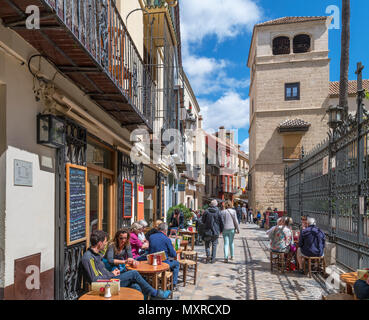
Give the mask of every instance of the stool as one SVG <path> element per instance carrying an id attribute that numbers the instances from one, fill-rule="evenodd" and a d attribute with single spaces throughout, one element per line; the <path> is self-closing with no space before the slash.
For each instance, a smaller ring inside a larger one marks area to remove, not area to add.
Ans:
<path id="1" fill-rule="evenodd" d="M 287 254 L 285 253 L 276 252 L 270 251 L 271 273 L 272 271 L 273 273 L 273 268 L 276 267 L 277 267 L 278 271 L 282 272 L 283 274 L 286 270 L 286 260 Z"/>
<path id="2" fill-rule="evenodd" d="M 196 261 L 187 259 L 183 259 L 179 261 L 181 267 L 182 265 L 183 269 L 183 281 L 184 285 L 182 286 L 186 286 L 187 276 L 187 272 L 189 268 L 193 268 L 194 272 L 194 277 L 193 275 L 194 281 L 194 285 L 196 285 L 197 277 L 197 269 L 198 265 L 197 260 L 197 253 L 196 256 Z"/>
<path id="3" fill-rule="evenodd" d="M 326 296 L 322 296 L 322 300 L 355 300 L 354 296 L 352 295 L 342 293 L 338 293 L 336 294 L 331 294 Z"/>
<path id="4" fill-rule="evenodd" d="M 183 251 L 182 254 L 184 259 L 192 260 L 197 262 L 197 252 L 195 251 Z"/>
<path id="5" fill-rule="evenodd" d="M 304 271 L 306 275 L 306 263 L 307 261 L 308 269 L 308 274 L 310 278 L 312 277 L 312 273 L 316 273 L 323 272 L 324 275 L 325 273 L 326 265 L 325 258 L 323 257 L 303 257 Z M 315 264 L 317 265 L 317 270 L 312 270 L 312 265 Z"/>

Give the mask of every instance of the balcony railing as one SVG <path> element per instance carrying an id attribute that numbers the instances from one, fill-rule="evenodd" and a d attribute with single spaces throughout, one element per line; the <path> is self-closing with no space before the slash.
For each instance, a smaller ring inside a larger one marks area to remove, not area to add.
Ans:
<path id="1" fill-rule="evenodd" d="M 22 10 L 24 1 L 16 0 L 7 0 L 3 5 L 7 6 L 3 12 L 0 8 L 0 16 L 6 25 L 12 28 L 35 47 L 42 54 L 55 64 L 58 69 L 76 83 L 81 89 L 121 123 L 126 126 L 144 124 L 152 130 L 156 96 L 155 85 L 146 69 L 142 59 L 115 5 L 115 0 L 28 0 L 26 5 L 34 5 L 41 6 L 40 30 L 27 30 L 24 19 L 27 15 Z"/>

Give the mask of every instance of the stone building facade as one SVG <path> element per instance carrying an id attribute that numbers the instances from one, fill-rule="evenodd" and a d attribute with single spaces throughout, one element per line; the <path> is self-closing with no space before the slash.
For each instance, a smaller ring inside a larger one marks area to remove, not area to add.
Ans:
<path id="1" fill-rule="evenodd" d="M 280 210 L 284 210 L 284 172 L 285 166 L 298 160 L 302 146 L 308 151 L 325 138 L 328 130 L 326 109 L 329 105 L 330 89 L 329 72 L 330 60 L 328 56 L 328 27 L 331 21 L 331 17 L 287 17 L 259 24 L 254 27 L 253 36 L 248 61 L 248 66 L 251 70 L 250 99 L 250 161 L 249 202 L 251 209 L 265 211 L 269 206 Z"/>

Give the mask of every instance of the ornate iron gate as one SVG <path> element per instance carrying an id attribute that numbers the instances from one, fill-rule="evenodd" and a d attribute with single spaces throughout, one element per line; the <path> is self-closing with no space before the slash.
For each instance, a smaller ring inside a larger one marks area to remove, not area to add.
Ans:
<path id="1" fill-rule="evenodd" d="M 87 130 L 81 127 L 77 124 L 69 119 L 65 119 L 66 125 L 66 146 L 57 150 L 56 181 L 56 245 L 55 278 L 55 298 L 58 300 L 74 300 L 78 298 L 83 290 L 82 285 L 82 273 L 80 269 L 82 256 L 86 249 L 86 243 L 82 242 L 72 246 L 67 247 L 66 240 L 66 183 L 65 166 L 67 162 L 78 165 L 86 166 Z"/>
<path id="2" fill-rule="evenodd" d="M 327 139 L 306 156 L 302 155 L 299 162 L 287 168 L 285 172 L 285 206 L 288 213 L 298 224 L 302 215 L 307 215 L 315 218 L 319 227 L 326 233 L 337 246 L 336 259 L 338 263 L 349 269 L 355 270 L 362 267 L 368 267 L 369 263 L 369 114 L 363 107 L 364 90 L 362 89 L 361 64 L 358 64 L 358 105 L 356 117 L 349 116 Z"/>

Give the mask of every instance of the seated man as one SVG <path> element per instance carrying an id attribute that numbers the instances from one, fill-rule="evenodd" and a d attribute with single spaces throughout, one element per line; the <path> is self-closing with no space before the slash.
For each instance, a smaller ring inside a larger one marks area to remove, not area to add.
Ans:
<path id="1" fill-rule="evenodd" d="M 177 256 L 177 254 L 170 239 L 166 236 L 168 227 L 167 223 L 161 223 L 158 228 L 159 233 L 155 233 L 150 236 L 149 243 L 150 243 L 149 248 L 149 254 L 164 251 L 167 258 L 164 262 L 170 265 L 171 270 L 173 273 L 173 282 L 174 288 L 177 284 L 178 280 L 179 266 L 179 262 L 175 260 Z M 169 258 L 173 258 L 170 261 Z"/>
<path id="2" fill-rule="evenodd" d="M 95 282 L 98 280 L 109 280 L 113 278 L 120 280 L 120 287 L 130 287 L 143 292 L 146 298 L 149 296 L 161 299 L 167 299 L 171 293 L 169 290 L 164 291 L 155 289 L 148 284 L 137 271 L 128 271 L 121 273 L 118 268 L 110 272 L 105 268 L 100 251 L 106 247 L 107 241 L 107 233 L 100 230 L 96 230 L 91 235 L 90 240 L 91 246 L 85 253 L 82 258 L 82 263 L 87 280 L 90 283 Z"/>
<path id="3" fill-rule="evenodd" d="M 362 280 L 357 280 L 354 285 L 354 291 L 356 295 L 359 300 L 369 300 L 369 277 L 366 281 Z"/>
<path id="4" fill-rule="evenodd" d="M 309 217 L 307 220 L 307 227 L 301 231 L 299 241 L 299 247 L 297 251 L 297 258 L 300 272 L 304 274 L 303 267 L 303 261 L 304 257 L 324 257 L 325 239 L 325 234 L 316 226 L 316 222 L 314 218 Z"/>

